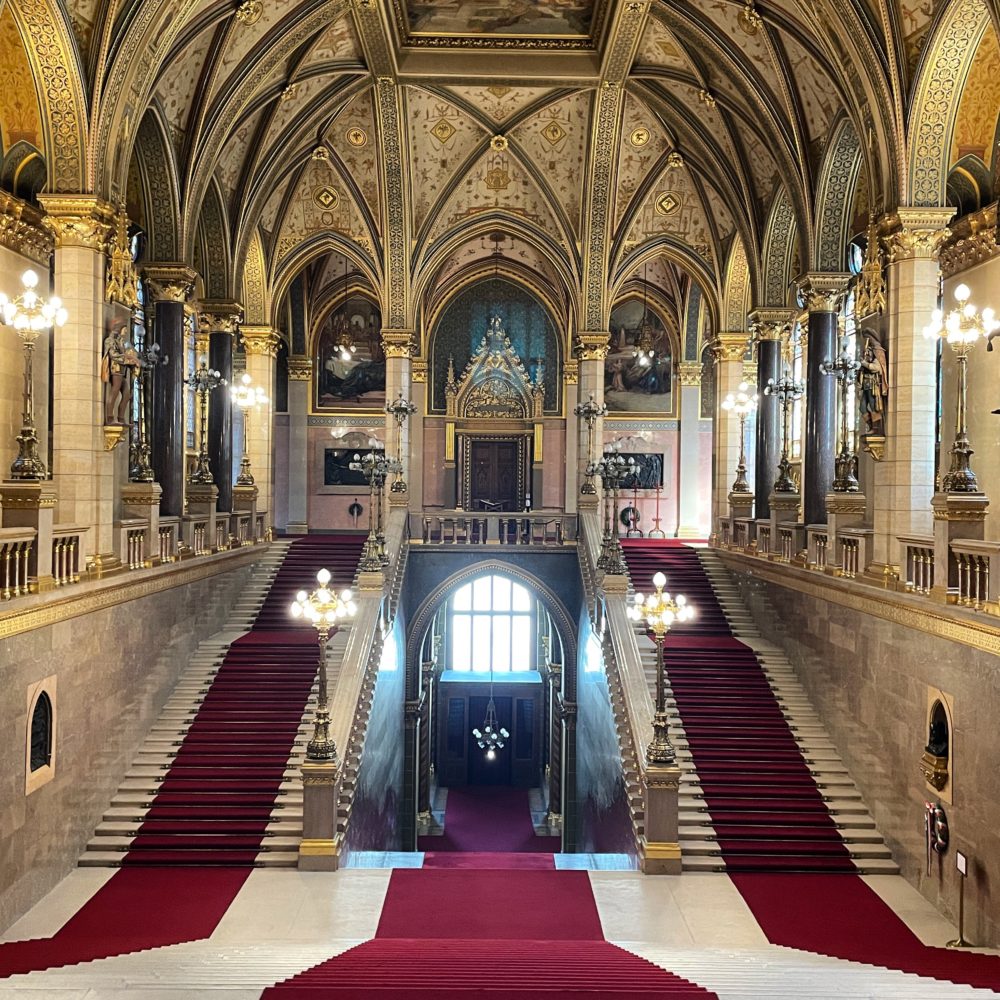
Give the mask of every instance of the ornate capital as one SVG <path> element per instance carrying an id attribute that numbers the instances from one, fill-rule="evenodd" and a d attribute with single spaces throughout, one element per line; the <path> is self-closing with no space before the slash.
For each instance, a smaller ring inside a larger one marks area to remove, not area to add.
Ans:
<path id="1" fill-rule="evenodd" d="M 577 335 L 577 353 L 579 361 L 604 361 L 609 353 L 610 341 L 610 334 L 606 332 L 583 331 Z"/>
<path id="2" fill-rule="evenodd" d="M 945 277 L 950 277 L 970 267 L 1000 255 L 997 237 L 997 204 L 993 203 L 985 208 L 962 218 L 951 227 L 951 236 L 946 247 L 941 251 L 940 258 L 942 271 Z"/>
<path id="3" fill-rule="evenodd" d="M 186 264 L 173 262 L 147 265 L 142 271 L 150 297 L 154 302 L 159 301 L 186 303 L 193 290 L 198 274 Z"/>
<path id="4" fill-rule="evenodd" d="M 229 300 L 202 300 L 198 305 L 198 325 L 201 330 L 213 333 L 226 333 L 233 336 L 237 333 L 238 327 L 243 315 L 243 308 L 240 303 Z"/>
<path id="5" fill-rule="evenodd" d="M 749 324 L 752 337 L 755 342 L 766 341 L 780 341 L 794 325 L 796 314 L 794 310 L 786 308 L 759 308 L 750 313 Z"/>
<path id="6" fill-rule="evenodd" d="M 809 313 L 821 313 L 838 312 L 846 292 L 850 277 L 848 273 L 809 273 L 800 277 L 797 282 L 797 287 Z"/>
<path id="7" fill-rule="evenodd" d="M 54 235 L 56 248 L 71 247 L 80 247 L 103 252 L 107 250 L 109 239 L 113 231 L 114 211 L 110 204 L 94 195 L 40 195 L 39 200 L 45 211 L 44 224 Z"/>
<path id="8" fill-rule="evenodd" d="M 245 354 L 271 357 L 275 358 L 278 353 L 281 341 L 280 333 L 269 326 L 242 325 L 239 331 L 240 338 Z"/>
<path id="9" fill-rule="evenodd" d="M 880 227 L 885 234 L 891 263 L 916 259 L 936 259 L 949 236 L 948 223 L 954 215 L 954 208 L 913 208 L 901 207 L 894 213 L 884 218 Z"/>
<path id="10" fill-rule="evenodd" d="M 700 386 L 702 377 L 702 364 L 698 361 L 684 361 L 677 366 L 679 381 L 682 386 Z"/>
<path id="11" fill-rule="evenodd" d="M 749 340 L 748 334 L 744 332 L 724 332 L 718 334 L 714 341 L 710 345 L 713 356 L 717 362 L 742 362 L 745 356 Z"/>
<path id="12" fill-rule="evenodd" d="M 313 363 L 310 358 L 298 356 L 300 357 L 290 357 L 288 363 L 289 380 L 294 381 L 301 381 L 308 382 L 312 380 L 313 367 Z"/>
<path id="13" fill-rule="evenodd" d="M 411 366 L 411 381 L 414 383 L 427 383 L 428 364 L 426 360 L 413 360 Z"/>
<path id="14" fill-rule="evenodd" d="M 386 358 L 402 358 L 407 359 L 411 357 L 411 344 L 414 330 L 406 329 L 382 329 L 381 334 L 383 348 Z"/>
<path id="15" fill-rule="evenodd" d="M 47 268 L 54 242 L 51 232 L 45 227 L 43 215 L 30 205 L 0 190 L 0 245 L 24 256 Z"/>
<path id="16" fill-rule="evenodd" d="M 563 377 L 565 385 L 577 385 L 579 380 L 579 362 L 575 359 L 568 359 L 564 362 L 563 369 Z"/>
<path id="17" fill-rule="evenodd" d="M 756 361 L 745 361 L 743 365 L 743 371 L 742 380 L 752 385 L 757 384 L 758 367 Z"/>

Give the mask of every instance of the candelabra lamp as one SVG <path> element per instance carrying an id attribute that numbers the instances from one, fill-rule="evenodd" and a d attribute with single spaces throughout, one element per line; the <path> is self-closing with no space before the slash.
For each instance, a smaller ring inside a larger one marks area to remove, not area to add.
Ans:
<path id="1" fill-rule="evenodd" d="M 184 382 L 195 390 L 198 399 L 200 432 L 199 437 L 199 450 L 195 467 L 188 479 L 188 483 L 194 485 L 213 485 L 214 482 L 210 466 L 207 445 L 208 417 L 208 400 L 210 393 L 227 384 L 219 371 L 209 368 L 203 357 L 197 370 Z"/>
<path id="2" fill-rule="evenodd" d="M 349 589 L 345 589 L 338 594 L 330 588 L 332 577 L 330 571 L 324 568 L 317 573 L 318 588 L 312 592 L 299 591 L 290 609 L 293 618 L 307 621 L 315 627 L 319 644 L 318 694 L 313 736 L 307 744 L 306 756 L 309 761 L 320 762 L 336 762 L 337 752 L 335 742 L 330 733 L 330 719 L 326 665 L 328 641 L 338 622 L 354 616 L 357 609 Z"/>
<path id="3" fill-rule="evenodd" d="M 932 315 L 931 322 L 924 330 L 925 337 L 942 339 L 951 346 L 958 361 L 957 411 L 955 440 L 951 450 L 951 462 L 949 471 L 941 481 L 945 493 L 979 493 L 978 483 L 970 463 L 973 450 L 970 445 L 967 427 L 967 370 L 969 353 L 980 338 L 988 337 L 1000 328 L 1000 324 L 992 308 L 987 307 L 980 312 L 969 300 L 971 294 L 967 285 L 959 284 L 954 293 L 958 306 L 945 315 L 941 309 L 936 309 Z"/>
<path id="4" fill-rule="evenodd" d="M 840 447 L 835 464 L 835 476 L 832 486 L 833 491 L 839 493 L 859 493 L 860 485 L 856 475 L 857 457 L 853 450 L 848 417 L 849 411 L 848 395 L 850 387 L 856 383 L 858 374 L 862 366 L 853 353 L 845 344 L 837 360 L 823 363 L 821 367 L 824 373 L 837 379 L 839 394 L 841 415 L 840 438 Z"/>
<path id="5" fill-rule="evenodd" d="M 135 427 L 135 440 L 131 456 L 129 475 L 130 482 L 141 483 L 152 483 L 155 479 L 155 474 L 151 464 L 151 450 L 148 437 L 147 402 L 147 389 L 150 372 L 160 365 L 168 363 L 168 356 L 161 356 L 161 346 L 155 343 L 146 348 L 136 351 L 137 366 L 135 378 L 136 404 L 138 415 Z"/>
<path id="6" fill-rule="evenodd" d="M 736 393 L 729 392 L 721 404 L 724 410 L 735 413 L 739 421 L 739 435 L 740 447 L 739 458 L 736 470 L 736 477 L 730 492 L 734 494 L 746 495 L 750 494 L 750 489 L 746 474 L 745 432 L 745 426 L 748 416 L 755 411 L 758 401 L 757 393 L 750 394 L 750 386 L 745 382 L 741 382 Z"/>
<path id="7" fill-rule="evenodd" d="M 13 328 L 23 342 L 24 364 L 22 428 L 17 438 L 18 452 L 11 466 L 11 479 L 17 481 L 38 481 L 46 477 L 46 467 L 38 452 L 38 441 L 34 420 L 33 397 L 33 354 L 36 341 L 44 331 L 63 326 L 69 316 L 58 297 L 42 299 L 37 292 L 38 275 L 30 268 L 21 275 L 23 290 L 11 300 L 0 292 L 0 318 L 4 324 Z"/>
<path id="8" fill-rule="evenodd" d="M 654 735 L 646 750 L 647 759 L 650 763 L 662 766 L 673 764 L 675 760 L 675 752 L 669 740 L 666 707 L 666 690 L 664 656 L 664 642 L 667 634 L 674 625 L 690 621 L 694 616 L 694 609 L 688 604 L 684 595 L 672 595 L 664 591 L 668 579 L 662 572 L 656 572 L 652 581 L 656 592 L 647 596 L 637 592 L 634 596 L 634 604 L 628 608 L 629 617 L 636 622 L 644 622 L 656 646 L 656 695 L 653 725 Z"/>
<path id="9" fill-rule="evenodd" d="M 619 524 L 617 515 L 621 485 L 626 478 L 635 473 L 635 461 L 620 454 L 616 448 L 612 453 L 605 456 L 601 462 L 595 464 L 595 473 L 601 477 L 604 497 L 604 535 L 597 567 L 608 574 L 622 575 L 627 572 L 620 540 Z"/>
<path id="10" fill-rule="evenodd" d="M 402 494 L 407 493 L 407 485 L 403 476 L 402 435 L 402 429 L 406 420 L 416 412 L 416 406 L 411 402 L 405 399 L 401 391 L 392 402 L 386 405 L 386 412 L 393 417 L 395 424 L 395 447 L 397 468 L 390 489 L 391 493 Z"/>
<path id="11" fill-rule="evenodd" d="M 380 571 L 389 561 L 386 549 L 383 516 L 383 500 L 385 483 L 389 474 L 397 471 L 398 461 L 387 459 L 382 448 L 373 449 L 362 457 L 356 453 L 349 467 L 355 471 L 360 471 L 368 483 L 370 492 L 369 515 L 369 529 L 359 565 L 362 571 L 371 572 Z"/>
<path id="12" fill-rule="evenodd" d="M 243 451 L 239 474 L 236 481 L 236 486 L 251 487 L 256 483 L 251 471 L 250 446 L 250 415 L 253 407 L 266 405 L 269 400 L 262 387 L 254 385 L 251 376 L 245 372 L 241 377 L 238 385 L 232 387 L 231 392 L 233 402 L 238 406 L 242 414 L 243 424 Z"/>
<path id="13" fill-rule="evenodd" d="M 770 379 L 764 389 L 765 394 L 778 396 L 782 409 L 782 451 L 778 469 L 778 476 L 773 487 L 773 493 L 796 493 L 796 486 L 790 475 L 789 446 L 790 430 L 790 415 L 792 404 L 801 398 L 805 390 L 802 380 L 793 379 L 786 363 L 782 376 L 778 380 Z"/>
<path id="14" fill-rule="evenodd" d="M 588 428 L 588 445 L 586 475 L 585 481 L 581 487 L 581 495 L 593 496 L 597 493 L 594 481 L 595 469 L 595 430 L 597 420 L 608 413 L 607 404 L 597 404 L 594 393 L 590 393 L 588 401 L 575 406 L 573 412 L 577 417 L 581 417 L 586 421 Z"/>

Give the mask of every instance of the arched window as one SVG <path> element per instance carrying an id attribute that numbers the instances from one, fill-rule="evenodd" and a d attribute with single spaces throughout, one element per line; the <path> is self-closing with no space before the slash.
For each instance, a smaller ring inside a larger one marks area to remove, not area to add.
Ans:
<path id="1" fill-rule="evenodd" d="M 524 671 L 534 670 L 534 628 L 535 602 L 527 589 L 503 575 L 483 576 L 455 590 L 450 602 L 450 670 L 472 673 Z"/>
<path id="2" fill-rule="evenodd" d="M 31 719 L 30 740 L 30 753 L 29 768 L 32 773 L 51 764 L 52 742 L 52 706 L 48 695 L 43 691 L 36 700 Z"/>

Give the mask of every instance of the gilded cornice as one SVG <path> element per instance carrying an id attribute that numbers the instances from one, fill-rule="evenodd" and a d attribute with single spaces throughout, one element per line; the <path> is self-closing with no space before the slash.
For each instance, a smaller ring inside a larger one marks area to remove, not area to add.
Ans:
<path id="1" fill-rule="evenodd" d="M 945 277 L 950 277 L 971 267 L 1000 255 L 1000 247 L 997 240 L 997 216 L 998 204 L 994 203 L 957 221 L 950 229 L 951 234 L 947 244 L 942 250 L 940 256 L 941 269 Z"/>
<path id="2" fill-rule="evenodd" d="M 678 364 L 677 369 L 679 382 L 682 386 L 691 387 L 700 386 L 702 378 L 702 364 L 698 361 L 685 361 Z"/>
<path id="3" fill-rule="evenodd" d="M 243 308 L 240 303 L 229 300 L 203 300 L 197 304 L 198 327 L 202 330 L 206 330 L 211 333 L 226 333 L 232 336 L 236 334 L 243 315 Z"/>
<path id="4" fill-rule="evenodd" d="M 381 335 L 383 348 L 386 358 L 410 358 L 414 331 L 409 329 L 383 329 Z"/>
<path id="5" fill-rule="evenodd" d="M 53 234 L 45 227 L 43 214 L 25 202 L 5 192 L 0 191 L 0 245 L 26 257 L 36 263 L 47 267 L 54 245 Z"/>
<path id="6" fill-rule="evenodd" d="M 758 308 L 750 313 L 749 320 L 749 326 L 754 343 L 767 340 L 779 341 L 791 330 L 796 318 L 795 310 L 788 308 Z"/>
<path id="7" fill-rule="evenodd" d="M 192 292 L 197 278 L 197 273 L 188 265 L 181 263 L 159 263 L 145 266 L 142 271 L 152 301 L 163 301 L 179 303 L 186 303 Z"/>
<path id="8" fill-rule="evenodd" d="M 39 201 L 45 211 L 44 224 L 54 235 L 56 248 L 77 247 L 106 252 L 112 234 L 115 214 L 111 205 L 102 199 L 91 195 L 74 194 L 58 195 L 39 195 Z"/>
<path id="9" fill-rule="evenodd" d="M 603 361 L 607 358 L 610 347 L 610 333 L 597 331 L 599 332 L 580 332 L 577 336 L 577 356 L 579 361 Z"/>
<path id="10" fill-rule="evenodd" d="M 846 294 L 851 275 L 845 273 L 810 273 L 800 277 L 797 281 L 797 287 L 809 313 L 838 312 Z"/>
<path id="11" fill-rule="evenodd" d="M 245 354 L 276 358 L 278 353 L 281 341 L 280 334 L 269 326 L 242 325 L 239 331 L 239 338 L 244 350 Z"/>
<path id="12" fill-rule="evenodd" d="M 299 381 L 308 382 L 312 380 L 313 366 L 312 360 L 306 357 L 290 357 L 288 361 L 288 372 L 290 381 Z"/>
<path id="13" fill-rule="evenodd" d="M 922 208 L 900 207 L 897 211 L 882 220 L 880 229 L 885 235 L 891 263 L 916 259 L 936 259 L 949 236 L 948 223 L 954 215 L 954 208 Z"/>
<path id="14" fill-rule="evenodd" d="M 710 345 L 713 356 L 717 362 L 742 362 L 745 356 L 749 340 L 747 332 L 727 332 L 719 333 Z"/>

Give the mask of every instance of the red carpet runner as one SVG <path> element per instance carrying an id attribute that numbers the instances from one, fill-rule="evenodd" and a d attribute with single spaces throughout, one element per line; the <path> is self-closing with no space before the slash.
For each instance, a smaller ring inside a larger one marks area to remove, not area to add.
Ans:
<path id="1" fill-rule="evenodd" d="M 652 575 L 660 569 L 667 575 L 667 591 L 684 594 L 697 610 L 696 619 L 668 634 L 665 651 L 668 677 L 727 871 L 828 872 L 855 873 L 856 869 L 754 652 L 733 637 L 695 550 L 648 540 L 632 540 L 622 543 L 634 589 L 650 593 Z"/>
<path id="2" fill-rule="evenodd" d="M 52 938 L 0 944 L 0 977 L 210 937 L 246 880 L 260 847 L 316 668 L 316 643 L 311 627 L 290 622 L 287 610 L 296 591 L 313 583 L 318 569 L 327 565 L 339 586 L 350 585 L 364 539 L 357 536 L 310 536 L 294 542 L 278 572 L 251 633 L 230 648 L 123 863 L 131 867 L 117 872 Z M 280 656 L 270 651 L 272 642 L 280 648 Z"/>

